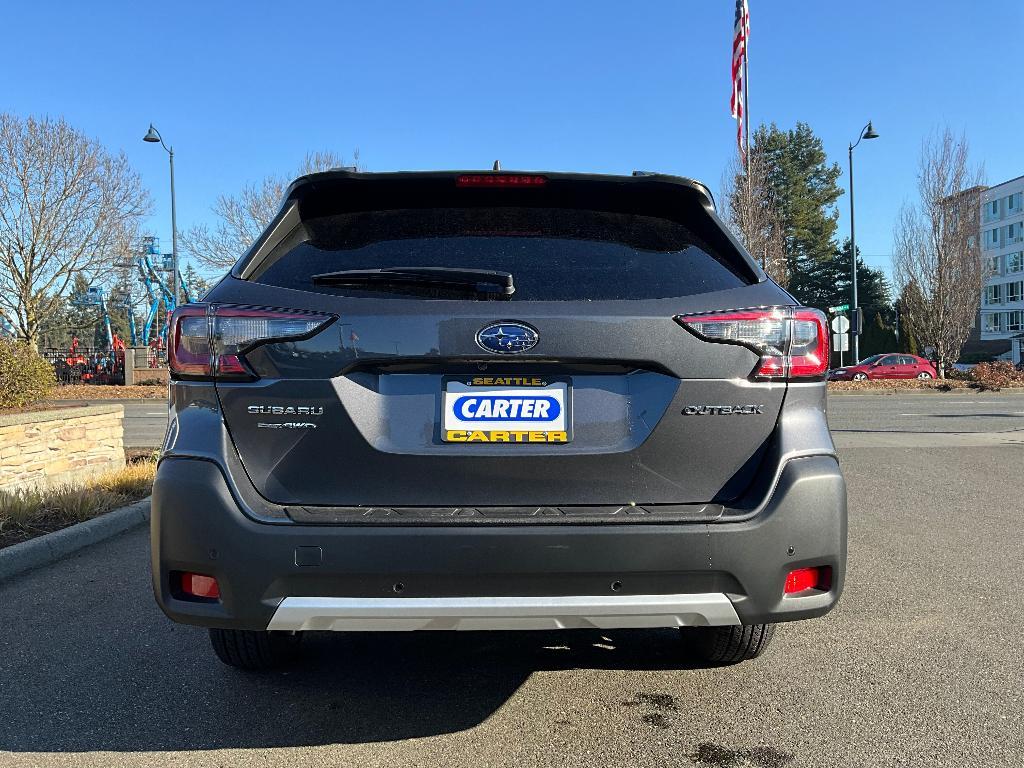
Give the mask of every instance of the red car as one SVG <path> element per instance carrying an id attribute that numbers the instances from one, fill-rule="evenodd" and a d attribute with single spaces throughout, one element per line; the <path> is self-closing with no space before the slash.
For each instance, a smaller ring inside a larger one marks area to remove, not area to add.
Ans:
<path id="1" fill-rule="evenodd" d="M 937 373 L 933 363 L 923 358 L 907 354 L 878 354 L 865 359 L 856 365 L 835 369 L 829 372 L 828 380 L 900 379 L 933 379 Z"/>

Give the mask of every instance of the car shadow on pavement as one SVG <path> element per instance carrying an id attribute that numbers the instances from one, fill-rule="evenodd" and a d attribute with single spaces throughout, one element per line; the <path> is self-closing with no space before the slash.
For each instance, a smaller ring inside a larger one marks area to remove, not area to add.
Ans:
<path id="1" fill-rule="evenodd" d="M 0 751 L 25 752 L 156 751 L 305 746 L 390 741 L 456 732 L 481 724 L 508 700 L 534 671 L 577 669 L 684 669 L 691 666 L 677 630 L 581 631 L 507 633 L 313 634 L 305 639 L 302 660 L 291 667 L 267 673 L 250 673 L 228 668 L 215 659 L 203 630 L 174 626 L 156 616 L 150 635 L 123 633 L 81 645 L 72 659 L 36 659 L 52 673 L 44 677 L 36 667 L 0 671 L 7 675 L 0 687 L 17 693 L 8 700 L 0 726 Z"/>

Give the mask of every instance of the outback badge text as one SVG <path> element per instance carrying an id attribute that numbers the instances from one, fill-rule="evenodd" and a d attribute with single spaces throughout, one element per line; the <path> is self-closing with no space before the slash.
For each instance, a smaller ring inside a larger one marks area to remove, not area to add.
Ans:
<path id="1" fill-rule="evenodd" d="M 694 405 L 686 406 L 681 413 L 684 415 L 747 415 L 764 414 L 764 404 L 748 404 L 746 405 Z"/>

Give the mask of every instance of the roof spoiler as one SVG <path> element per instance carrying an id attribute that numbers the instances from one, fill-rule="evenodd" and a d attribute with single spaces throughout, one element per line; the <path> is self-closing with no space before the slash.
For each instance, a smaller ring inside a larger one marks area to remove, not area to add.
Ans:
<path id="1" fill-rule="evenodd" d="M 359 210 L 381 210 L 396 207 L 446 206 L 465 205 L 467 200 L 497 205 L 540 205 L 587 208 L 661 217 L 680 220 L 730 261 L 739 274 L 756 283 L 768 278 L 716 215 L 714 198 L 704 183 L 683 177 L 635 170 L 631 176 L 544 172 L 472 171 L 372 173 L 343 168 L 298 177 L 287 189 L 281 209 L 264 232 L 230 271 L 233 276 L 246 280 L 272 252 L 300 231 L 303 220 Z M 467 175 L 481 179 L 496 177 L 494 186 L 474 184 L 472 189 L 459 188 L 456 180 Z M 518 177 L 543 180 L 543 184 L 498 184 L 498 178 Z"/>

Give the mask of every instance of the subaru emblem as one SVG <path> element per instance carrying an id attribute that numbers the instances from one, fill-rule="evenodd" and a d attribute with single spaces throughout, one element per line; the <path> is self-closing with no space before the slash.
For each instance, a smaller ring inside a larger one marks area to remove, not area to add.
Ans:
<path id="1" fill-rule="evenodd" d="M 488 325 L 476 333 L 476 343 L 484 350 L 498 354 L 513 354 L 527 351 L 533 348 L 538 342 L 539 336 L 536 330 L 522 323 L 516 322 L 501 322 Z"/>

